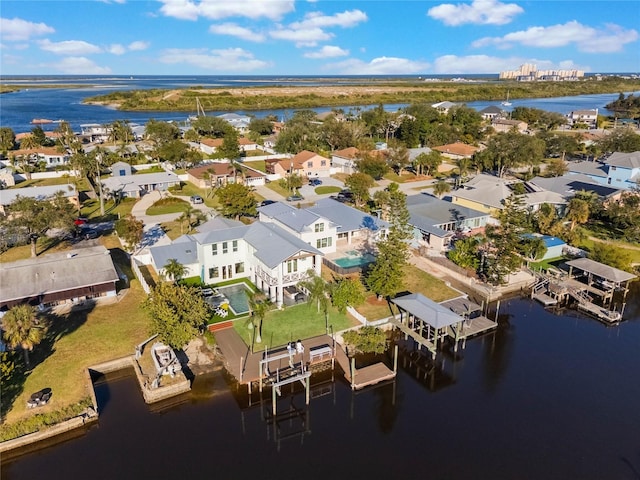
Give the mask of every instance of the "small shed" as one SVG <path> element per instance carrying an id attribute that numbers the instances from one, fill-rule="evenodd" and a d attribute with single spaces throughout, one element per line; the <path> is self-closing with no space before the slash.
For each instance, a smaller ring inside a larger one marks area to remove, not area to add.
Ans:
<path id="1" fill-rule="evenodd" d="M 132 175 L 132 170 L 131 165 L 125 162 L 120 161 L 115 163 L 111 166 L 112 176 L 116 177 L 117 176 L 123 176 Z"/>

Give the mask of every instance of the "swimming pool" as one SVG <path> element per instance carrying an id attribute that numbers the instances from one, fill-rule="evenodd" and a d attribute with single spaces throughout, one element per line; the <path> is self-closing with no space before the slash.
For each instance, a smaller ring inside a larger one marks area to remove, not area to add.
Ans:
<path id="1" fill-rule="evenodd" d="M 347 252 L 349 255 L 345 257 L 337 258 L 332 261 L 343 268 L 355 267 L 359 267 L 364 266 L 375 261 L 375 256 L 371 254 L 367 253 L 363 254 L 351 255 L 352 252 Z"/>
<path id="2" fill-rule="evenodd" d="M 233 313 L 237 315 L 249 312 L 248 296 L 247 288 L 244 283 L 239 283 L 237 284 L 221 287 L 217 287 L 217 290 L 228 299 L 230 308 L 232 309 Z"/>

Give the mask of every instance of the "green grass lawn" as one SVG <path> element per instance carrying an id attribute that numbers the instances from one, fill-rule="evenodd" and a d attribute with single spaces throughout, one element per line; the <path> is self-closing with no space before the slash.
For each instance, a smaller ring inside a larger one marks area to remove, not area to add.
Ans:
<path id="1" fill-rule="evenodd" d="M 285 188 L 281 186 L 279 181 L 273 181 L 266 184 L 266 187 L 277 193 L 285 198 L 290 195 L 291 195 L 291 192 Z"/>
<path id="2" fill-rule="evenodd" d="M 623 250 L 628 253 L 631 258 L 631 263 L 640 263 L 640 250 L 632 248 L 626 248 L 630 246 L 639 247 L 639 245 L 631 244 L 619 241 L 611 240 L 599 242 L 595 240 L 588 238 L 586 238 L 580 241 L 579 247 L 590 252 L 593 251 L 594 246 L 596 242 L 598 243 L 607 244 Z"/>
<path id="3" fill-rule="evenodd" d="M 150 320 L 145 311 L 140 308 L 140 304 L 146 297 L 137 280 L 132 280 L 130 290 L 119 303 L 95 308 L 91 311 L 80 311 L 61 317 L 55 318 L 47 339 L 40 345 L 35 347 L 30 357 L 32 370 L 23 372 L 10 380 L 9 385 L 3 385 L 3 401 L 15 398 L 11 405 L 2 406 L 9 409 L 5 422 L 10 423 L 37 413 L 44 413 L 54 411 L 78 402 L 89 395 L 84 374 L 86 367 L 105 361 L 132 354 L 136 345 L 148 337 L 150 324 Z M 46 387 L 52 388 L 53 394 L 49 404 L 34 411 L 26 408 L 26 401 L 30 394 Z"/>
<path id="4" fill-rule="evenodd" d="M 88 218 L 90 221 L 115 220 L 122 218 L 131 213 L 133 207 L 137 200 L 133 198 L 122 198 L 118 204 L 113 200 L 105 201 L 105 218 L 101 218 L 100 213 L 100 205 L 98 199 L 90 199 L 82 203 L 81 216 Z"/>
<path id="5" fill-rule="evenodd" d="M 308 304 L 302 304 L 288 307 L 283 310 L 272 310 L 266 315 L 262 328 L 262 343 L 254 345 L 254 350 L 276 347 L 298 339 L 308 338 L 326 333 L 324 316 L 322 312 L 318 313 L 317 308 Z M 340 314 L 336 309 L 330 308 L 328 324 L 333 327 L 333 331 L 340 331 L 358 324 L 356 320 L 352 319 L 346 315 Z M 251 345 L 253 331 L 247 328 L 248 320 L 239 320 L 233 323 L 236 330 L 247 344 Z"/>
<path id="6" fill-rule="evenodd" d="M 319 186 L 314 189 L 315 193 L 319 195 L 326 194 L 338 193 L 342 190 L 340 187 L 334 186 Z"/>
<path id="7" fill-rule="evenodd" d="M 173 213 L 181 213 L 186 211 L 189 206 L 189 203 L 181 199 L 174 197 L 167 197 L 169 198 L 164 198 L 157 201 L 147 209 L 146 214 L 149 215 L 161 215 Z"/>
<path id="8" fill-rule="evenodd" d="M 72 246 L 70 242 L 56 238 L 44 237 L 40 237 L 37 241 L 36 251 L 38 256 L 39 256 L 49 253 L 54 253 L 70 249 Z M 11 262 L 19 260 L 27 259 L 31 257 L 31 244 L 13 247 L 0 254 L 0 262 Z"/>
<path id="9" fill-rule="evenodd" d="M 385 179 L 398 183 L 403 183 L 408 181 L 412 181 L 416 179 L 416 175 L 410 172 L 403 172 L 402 175 L 398 175 L 394 172 L 390 172 L 384 175 Z"/>
<path id="10" fill-rule="evenodd" d="M 139 174 L 158 173 L 160 173 L 165 172 L 164 168 L 163 168 L 159 166 L 153 166 L 149 168 L 143 169 L 136 169 L 134 165 L 135 172 L 133 173 L 137 175 Z"/>
<path id="11" fill-rule="evenodd" d="M 217 198 L 212 193 L 210 189 L 202 189 L 196 186 L 190 182 L 181 182 L 181 188 L 179 189 L 172 187 L 169 189 L 173 194 L 182 196 L 186 196 L 199 195 L 204 199 L 205 205 L 211 208 L 219 208 L 220 205 Z"/>
<path id="12" fill-rule="evenodd" d="M 266 173 L 266 169 L 265 162 L 264 160 L 254 160 L 246 161 L 245 159 L 245 161 L 241 163 L 246 166 L 250 167 L 261 172 Z"/>

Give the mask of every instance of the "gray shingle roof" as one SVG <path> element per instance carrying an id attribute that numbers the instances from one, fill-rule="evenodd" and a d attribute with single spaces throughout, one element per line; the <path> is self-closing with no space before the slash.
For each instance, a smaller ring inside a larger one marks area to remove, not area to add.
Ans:
<path id="1" fill-rule="evenodd" d="M 445 231 L 436 227 L 434 231 L 429 231 L 428 229 L 440 224 L 460 221 L 464 220 L 489 216 L 489 214 L 466 207 L 448 202 L 427 194 L 423 193 L 422 194 L 412 195 L 407 197 L 407 207 L 411 216 L 410 223 L 415 226 L 423 230 L 442 236 Z"/>
<path id="2" fill-rule="evenodd" d="M 617 167 L 633 169 L 634 168 L 640 168 L 640 151 L 628 153 L 616 152 L 609 156 L 604 162 L 609 165 L 617 166 Z"/>
<path id="3" fill-rule="evenodd" d="M 615 268 L 595 261 L 587 258 L 581 258 L 565 262 L 570 266 L 577 268 L 583 271 L 592 273 L 604 279 L 615 282 L 622 282 L 634 279 L 636 276 L 627 272 Z"/>
<path id="4" fill-rule="evenodd" d="M 319 216 L 308 209 L 299 209 L 281 202 L 277 202 L 259 208 L 259 212 L 273 219 L 297 232 L 303 232 L 308 230 L 309 226 L 319 220 Z"/>
<path id="5" fill-rule="evenodd" d="M 0 190 L 0 205 L 8 205 L 12 203 L 18 195 L 24 197 L 34 198 L 40 200 L 53 197 L 58 191 L 62 191 L 65 197 L 71 197 L 77 195 L 75 186 L 71 185 L 56 185 L 52 186 L 45 186 L 20 188 L 4 189 Z"/>
<path id="6" fill-rule="evenodd" d="M 0 264 L 0 302 L 5 302 L 27 298 L 89 286 L 118 281 L 118 276 L 108 250 L 102 246 L 96 246 L 50 254 L 35 258 Z"/>
<path id="7" fill-rule="evenodd" d="M 568 172 L 582 173 L 591 176 L 596 176 L 606 178 L 607 176 L 607 170 L 604 164 L 599 162 L 587 161 L 582 161 L 578 162 L 568 162 Z"/>
<path id="8" fill-rule="evenodd" d="M 395 298 L 390 300 L 404 310 L 410 313 L 435 328 L 442 328 L 462 322 L 464 318 L 458 315 L 451 310 L 431 300 L 419 293 L 411 294 Z"/>
<path id="9" fill-rule="evenodd" d="M 255 222 L 249 226 L 244 238 L 255 249 L 254 256 L 271 269 L 294 255 L 301 251 L 322 255 L 320 251 L 294 236 L 272 223 Z"/>
<path id="10" fill-rule="evenodd" d="M 529 182 L 545 189 L 556 193 L 562 195 L 566 198 L 574 197 L 575 193 L 584 190 L 594 192 L 601 197 L 607 197 L 620 191 L 620 189 L 605 185 L 595 183 L 591 178 L 584 174 L 574 174 L 557 177 L 552 177 L 548 178 L 542 177 L 535 177 Z"/>
<path id="11" fill-rule="evenodd" d="M 249 227 L 245 225 L 241 226 L 212 230 L 192 235 L 192 236 L 199 244 L 207 244 L 220 242 L 243 238 Z"/>
<path id="12" fill-rule="evenodd" d="M 368 228 L 374 230 L 388 228 L 390 223 L 372 216 L 366 213 L 337 201 L 330 198 L 318 200 L 315 205 L 306 209 L 323 218 L 325 218 L 337 226 L 337 232 L 340 233 L 359 230 L 364 228 Z"/>
<path id="13" fill-rule="evenodd" d="M 169 245 L 158 246 L 150 249 L 150 253 L 153 259 L 154 265 L 159 269 L 163 268 L 168 263 L 170 259 L 175 259 L 184 266 L 194 264 L 198 262 L 197 253 L 197 242 L 193 240 L 188 236 L 183 236 L 178 239 Z"/>

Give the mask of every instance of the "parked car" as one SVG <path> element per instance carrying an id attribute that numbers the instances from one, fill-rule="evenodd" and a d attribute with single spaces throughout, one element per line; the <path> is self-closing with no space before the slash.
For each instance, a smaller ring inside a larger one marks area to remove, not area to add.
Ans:
<path id="1" fill-rule="evenodd" d="M 201 196 L 197 195 L 192 195 L 190 198 L 191 203 L 194 204 L 203 204 L 204 202 L 203 198 Z"/>
<path id="2" fill-rule="evenodd" d="M 261 207 L 266 206 L 277 202 L 273 201 L 275 200 L 265 200 L 261 202 L 260 202 L 258 206 Z"/>
<path id="3" fill-rule="evenodd" d="M 88 223 L 88 219 L 83 217 L 78 217 L 74 222 L 75 225 L 78 226 L 84 225 Z"/>
<path id="4" fill-rule="evenodd" d="M 314 178 L 309 180 L 309 185 L 312 186 L 317 186 L 322 185 L 323 181 L 317 178 Z"/>
<path id="5" fill-rule="evenodd" d="M 80 230 L 80 236 L 85 239 L 93 239 L 98 238 L 99 234 L 100 233 L 96 230 L 91 228 L 84 228 Z"/>
<path id="6" fill-rule="evenodd" d="M 300 194 L 295 194 L 286 198 L 287 201 L 292 202 L 296 201 L 300 201 L 304 200 L 304 196 L 303 198 Z"/>

